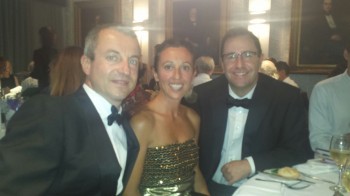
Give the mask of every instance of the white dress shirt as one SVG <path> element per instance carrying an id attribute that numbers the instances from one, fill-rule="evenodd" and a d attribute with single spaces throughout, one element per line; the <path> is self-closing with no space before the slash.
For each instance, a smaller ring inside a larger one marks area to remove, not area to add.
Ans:
<path id="1" fill-rule="evenodd" d="M 226 129 L 224 142 L 221 154 L 221 159 L 218 167 L 213 177 L 213 181 L 214 181 L 220 184 L 228 185 L 228 184 L 221 171 L 221 168 L 227 163 L 234 160 L 242 160 L 242 146 L 244 131 L 245 126 L 249 110 L 245 108 L 241 107 L 236 107 L 234 106 L 229 109 L 228 113 L 228 117 Z M 251 99 L 254 91 L 255 87 L 248 93 L 244 97 L 240 97 L 233 92 L 229 86 L 229 93 L 233 98 L 238 99 L 242 99 L 246 98 Z M 245 157 L 248 161 L 250 165 L 251 169 L 251 175 L 255 173 L 255 165 L 252 157 Z M 242 179 L 244 180 L 239 181 L 232 185 L 236 187 L 240 186 L 247 179 Z"/>
<path id="2" fill-rule="evenodd" d="M 93 104 L 97 110 L 101 118 L 108 135 L 111 141 L 113 147 L 116 154 L 116 156 L 121 167 L 121 172 L 118 181 L 116 196 L 117 195 L 121 193 L 123 189 L 123 185 L 122 181 L 125 170 L 127 155 L 127 141 L 125 133 L 122 126 L 120 124 L 120 126 L 115 122 L 110 126 L 106 123 L 108 123 L 107 117 L 111 114 L 111 109 L 112 105 L 104 98 L 84 83 L 83 87 L 89 97 L 93 103 Z M 121 112 L 121 108 L 119 112 L 120 114 Z"/>

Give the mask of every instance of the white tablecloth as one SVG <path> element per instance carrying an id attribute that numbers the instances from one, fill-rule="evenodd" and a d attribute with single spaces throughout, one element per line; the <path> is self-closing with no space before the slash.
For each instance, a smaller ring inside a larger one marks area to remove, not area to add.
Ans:
<path id="1" fill-rule="evenodd" d="M 255 178 L 270 179 L 272 178 L 262 173 L 259 173 L 251 178 L 237 189 L 233 196 L 333 196 L 334 192 L 332 192 L 329 188 L 332 184 L 326 182 L 310 179 L 312 178 L 301 177 L 304 179 L 309 181 L 316 182 L 305 189 L 298 190 L 294 190 L 290 189 L 279 183 L 259 181 Z M 321 173 L 313 175 L 320 178 L 330 180 L 336 183 L 338 180 L 338 173 L 334 170 L 330 172 L 326 171 L 325 173 Z M 350 195 L 350 194 L 343 194 L 346 195 Z"/>

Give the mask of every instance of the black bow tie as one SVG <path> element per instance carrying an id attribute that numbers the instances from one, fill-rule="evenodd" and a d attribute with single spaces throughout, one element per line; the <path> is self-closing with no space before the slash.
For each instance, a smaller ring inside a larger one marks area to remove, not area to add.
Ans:
<path id="1" fill-rule="evenodd" d="M 118 111 L 116 107 L 114 106 L 112 106 L 111 109 L 111 114 L 107 117 L 108 123 L 109 126 L 113 124 L 113 123 L 115 120 L 118 124 L 119 126 L 122 122 L 122 115 L 118 113 Z"/>
<path id="2" fill-rule="evenodd" d="M 246 98 L 244 99 L 236 99 L 230 96 L 229 96 L 227 100 L 227 106 L 230 108 L 234 106 L 238 107 L 242 107 L 248 109 L 249 109 L 250 105 L 250 101 L 252 100 Z"/>

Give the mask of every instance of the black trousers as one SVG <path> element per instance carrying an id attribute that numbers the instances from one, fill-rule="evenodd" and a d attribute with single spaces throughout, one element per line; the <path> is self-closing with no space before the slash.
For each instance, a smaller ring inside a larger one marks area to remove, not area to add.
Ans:
<path id="1" fill-rule="evenodd" d="M 211 180 L 208 184 L 207 183 L 209 191 L 211 195 L 212 196 L 232 196 L 235 191 L 236 191 L 237 187 L 230 186 L 219 184 Z"/>

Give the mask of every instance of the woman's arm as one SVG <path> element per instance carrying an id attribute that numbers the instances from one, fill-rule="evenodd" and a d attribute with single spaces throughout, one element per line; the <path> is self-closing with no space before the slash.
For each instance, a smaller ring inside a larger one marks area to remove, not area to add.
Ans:
<path id="1" fill-rule="evenodd" d="M 197 167 L 196 165 L 194 172 L 195 170 L 194 185 L 194 190 L 196 193 L 200 193 L 206 195 L 210 195 L 208 190 L 207 185 L 201 172 L 197 163 Z"/>
<path id="2" fill-rule="evenodd" d="M 198 163 L 194 170 L 195 174 L 194 179 L 194 190 L 197 194 L 198 193 L 206 195 L 210 195 L 208 190 L 206 182 L 201 172 Z M 189 117 L 191 121 L 195 131 L 195 138 L 197 144 L 198 142 L 199 131 L 200 123 L 200 119 L 198 115 L 194 110 L 190 109 L 189 110 Z"/>
<path id="3" fill-rule="evenodd" d="M 141 194 L 139 191 L 139 186 L 141 179 L 141 178 L 143 171 L 144 163 L 149 142 L 148 142 L 151 129 L 150 127 L 149 118 L 142 112 L 140 113 L 135 115 L 131 120 L 131 126 L 134 131 L 137 138 L 139 142 L 140 148 L 134 167 L 128 182 L 123 193 L 123 196 L 140 196 Z"/>

